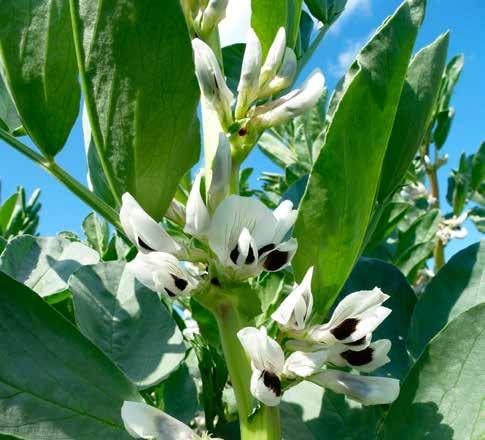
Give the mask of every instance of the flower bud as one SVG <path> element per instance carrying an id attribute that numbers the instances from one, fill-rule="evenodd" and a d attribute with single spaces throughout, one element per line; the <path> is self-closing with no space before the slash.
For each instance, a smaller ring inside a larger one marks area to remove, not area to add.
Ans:
<path id="1" fill-rule="evenodd" d="M 210 185 L 207 192 L 208 207 L 213 211 L 223 199 L 226 198 L 229 193 L 229 189 L 231 173 L 231 148 L 228 140 L 224 133 L 220 133 L 218 146 L 211 166 L 211 178 Z"/>
<path id="2" fill-rule="evenodd" d="M 293 50 L 289 48 L 286 48 L 284 58 L 281 66 L 276 76 L 269 82 L 265 88 L 260 91 L 258 98 L 267 98 L 281 91 L 290 86 L 293 82 L 295 78 L 297 70 L 297 61 L 296 56 Z"/>
<path id="3" fill-rule="evenodd" d="M 241 119 L 245 117 L 247 110 L 253 102 L 257 99 L 259 90 L 259 79 L 261 70 L 262 56 L 262 51 L 261 44 L 253 29 L 250 29 L 246 45 L 238 88 L 238 98 L 235 113 L 236 119 Z"/>
<path id="4" fill-rule="evenodd" d="M 194 52 L 195 69 L 201 92 L 210 106 L 217 112 L 219 119 L 224 130 L 227 130 L 233 121 L 231 107 L 233 95 L 226 83 L 217 60 L 213 52 L 209 46 L 200 39 L 193 39 L 192 44 Z"/>
<path id="5" fill-rule="evenodd" d="M 166 212 L 165 216 L 170 220 L 180 225 L 184 225 L 185 221 L 186 214 L 184 205 L 176 199 L 173 199 L 170 204 Z"/>
<path id="6" fill-rule="evenodd" d="M 256 107 L 252 121 L 259 129 L 263 129 L 282 124 L 302 114 L 314 106 L 324 91 L 325 81 L 321 72 L 317 69 L 310 76 L 300 88 L 291 92 L 279 99 L 270 103 Z"/>
<path id="7" fill-rule="evenodd" d="M 209 36 L 221 20 L 225 18 L 228 0 L 209 0 L 208 4 L 201 15 L 199 30 L 200 34 L 205 36 Z"/>
<path id="8" fill-rule="evenodd" d="M 265 61 L 262 67 L 259 82 L 260 89 L 264 89 L 270 80 L 274 78 L 280 67 L 283 60 L 285 54 L 286 44 L 286 33 L 284 27 L 281 27 L 278 31 L 272 45 L 269 50 Z"/>
<path id="9" fill-rule="evenodd" d="M 194 180 L 187 203 L 186 212 L 186 221 L 184 229 L 184 232 L 198 238 L 203 237 L 206 233 L 210 223 L 210 216 L 201 194 L 201 180 L 203 176 L 203 170 L 201 170 Z"/>

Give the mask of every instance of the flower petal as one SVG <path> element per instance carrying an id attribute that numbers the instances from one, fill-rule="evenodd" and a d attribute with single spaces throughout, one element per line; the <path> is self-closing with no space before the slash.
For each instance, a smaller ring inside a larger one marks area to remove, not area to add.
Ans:
<path id="1" fill-rule="evenodd" d="M 391 343 L 388 339 L 375 341 L 365 349 L 356 351 L 342 346 L 329 355 L 329 362 L 330 362 L 338 366 L 347 366 L 355 369 L 359 371 L 369 373 L 386 364 L 390 361 L 389 357 L 387 356 L 391 348 Z"/>
<path id="2" fill-rule="evenodd" d="M 297 59 L 294 51 L 290 48 L 286 48 L 282 63 L 276 75 L 267 84 L 264 89 L 260 90 L 258 98 L 262 99 L 267 98 L 291 86 L 295 78 L 297 71 Z"/>
<path id="3" fill-rule="evenodd" d="M 121 416 L 126 430 L 132 437 L 145 439 L 172 440 L 192 440 L 196 437 L 194 432 L 186 425 L 174 418 L 158 409 L 143 403 L 137 402 L 125 401 L 121 409 Z"/>
<path id="4" fill-rule="evenodd" d="M 281 386 L 281 382 L 278 376 L 271 372 L 265 371 L 261 371 L 257 369 L 253 369 L 250 386 L 251 394 L 258 400 L 264 404 L 271 407 L 279 405 L 282 395 Z"/>
<path id="5" fill-rule="evenodd" d="M 320 370 L 326 361 L 328 354 L 327 349 L 314 352 L 304 352 L 298 351 L 291 354 L 285 362 L 284 370 L 284 374 L 288 376 L 308 377 L 314 374 Z"/>
<path id="6" fill-rule="evenodd" d="M 271 272 L 275 272 L 283 269 L 290 264 L 292 259 L 296 252 L 297 248 L 297 241 L 295 238 L 291 238 L 291 239 L 276 246 L 271 249 L 271 250 L 260 255 L 260 262 L 265 271 Z"/>
<path id="7" fill-rule="evenodd" d="M 217 149 L 211 165 L 211 175 L 209 188 L 207 192 L 207 204 L 210 209 L 213 210 L 218 206 L 220 202 L 226 198 L 229 193 L 229 189 L 231 172 L 231 151 L 229 141 L 224 133 L 220 133 Z M 206 176 L 206 184 L 207 182 L 207 174 Z"/>
<path id="8" fill-rule="evenodd" d="M 170 237 L 162 227 L 145 212 L 130 193 L 124 193 L 122 197 L 122 204 L 120 212 L 120 221 L 127 236 L 138 248 L 141 252 L 146 253 L 154 251 L 159 251 L 172 253 L 176 253 L 180 251 L 181 247 L 175 240 Z"/>
<path id="9" fill-rule="evenodd" d="M 201 195 L 201 181 L 203 174 L 203 169 L 197 175 L 193 183 L 186 206 L 186 223 L 184 228 L 184 232 L 198 238 L 202 237 L 206 234 L 210 224 L 210 218 L 208 210 Z"/>
<path id="10" fill-rule="evenodd" d="M 285 200 L 277 207 L 273 213 L 276 219 L 277 223 L 275 233 L 274 231 L 273 243 L 280 243 L 284 239 L 288 232 L 293 226 L 296 220 L 298 214 L 297 210 L 293 209 L 293 204 L 290 200 Z"/>
<path id="11" fill-rule="evenodd" d="M 321 386 L 332 390 L 337 393 L 344 394 L 348 397 L 359 402 L 364 405 L 390 404 L 398 397 L 399 391 L 399 380 L 390 378 L 363 376 L 356 375 L 335 370 L 326 370 L 308 378 L 313 382 Z"/>
<path id="12" fill-rule="evenodd" d="M 259 80 L 259 87 L 263 89 L 273 78 L 275 76 L 281 65 L 285 54 L 286 44 L 286 35 L 285 28 L 281 27 L 278 31 L 272 44 L 269 50 L 264 63 L 261 69 L 261 74 Z"/>

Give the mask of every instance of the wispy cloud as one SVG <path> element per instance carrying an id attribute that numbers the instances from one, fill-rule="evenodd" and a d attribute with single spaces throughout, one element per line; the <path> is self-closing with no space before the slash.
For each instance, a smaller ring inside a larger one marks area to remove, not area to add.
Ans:
<path id="1" fill-rule="evenodd" d="M 329 30 L 329 34 L 338 34 L 342 29 L 351 16 L 357 13 L 363 13 L 369 15 L 372 13 L 371 8 L 371 0 L 348 0 L 345 10 L 342 14 Z"/>

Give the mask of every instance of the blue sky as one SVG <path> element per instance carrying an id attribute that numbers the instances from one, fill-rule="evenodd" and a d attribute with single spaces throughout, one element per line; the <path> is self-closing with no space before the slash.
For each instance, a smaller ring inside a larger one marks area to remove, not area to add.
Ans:
<path id="1" fill-rule="evenodd" d="M 418 38 L 416 49 L 428 44 L 447 29 L 451 30 L 449 57 L 462 52 L 465 56 L 465 68 L 452 101 L 456 114 L 452 129 L 445 147 L 450 156 L 448 164 L 439 171 L 443 203 L 446 190 L 446 178 L 451 168 L 455 167 L 462 151 L 473 153 L 485 138 L 485 94 L 484 79 L 485 61 L 484 52 L 485 32 L 483 24 L 485 20 L 485 3 L 481 0 L 428 0 L 427 16 Z M 42 189 L 42 204 L 40 234 L 53 235 L 63 230 L 79 231 L 82 220 L 90 212 L 89 208 L 75 198 L 69 191 L 38 167 L 0 141 L 0 175 L 3 197 L 14 191 L 17 185 L 23 185 L 29 193 L 38 187 Z M 400 0 L 349 0 L 348 9 L 324 40 L 303 75 L 317 67 L 323 71 L 330 91 L 348 66 L 355 55 L 383 19 L 394 11 L 399 4 Z M 58 156 L 58 162 L 79 180 L 85 182 L 86 173 L 81 122 L 78 120 L 64 149 Z M 256 175 L 265 170 L 278 170 L 260 153 L 255 151 L 245 165 L 254 168 Z M 453 242 L 447 249 L 447 256 L 452 254 L 480 238 L 473 225 L 467 224 L 470 234 L 466 239 Z M 241 30 L 231 24 L 228 28 L 235 39 Z M 242 0 L 232 0 L 233 4 Z"/>

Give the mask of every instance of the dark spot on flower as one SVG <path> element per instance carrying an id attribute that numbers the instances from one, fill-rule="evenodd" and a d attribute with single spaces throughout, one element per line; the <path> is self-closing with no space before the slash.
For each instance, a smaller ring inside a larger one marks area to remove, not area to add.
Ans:
<path id="1" fill-rule="evenodd" d="M 211 284 L 215 286 L 219 286 L 220 287 L 221 285 L 219 280 L 217 280 L 219 279 L 215 277 L 213 278 L 212 278 L 210 282 L 211 282 Z"/>
<path id="2" fill-rule="evenodd" d="M 273 250 L 275 248 L 275 244 L 270 243 L 262 247 L 258 250 L 258 254 L 261 255 L 266 252 Z"/>
<path id="3" fill-rule="evenodd" d="M 237 262 L 239 255 L 239 250 L 237 244 L 234 249 L 231 251 L 230 256 L 231 261 L 235 264 L 237 264 Z"/>
<path id="4" fill-rule="evenodd" d="M 216 90 L 219 90 L 219 86 L 218 84 L 216 75 L 213 75 L 214 82 Z"/>
<path id="5" fill-rule="evenodd" d="M 248 132 L 248 128 L 246 127 L 242 127 L 240 130 L 239 128 L 238 135 L 242 137 L 243 136 L 245 136 Z"/>
<path id="6" fill-rule="evenodd" d="M 288 256 L 289 256 L 288 252 L 284 252 L 277 250 L 275 250 L 268 254 L 264 261 L 263 266 L 266 270 L 271 271 L 276 271 L 282 268 L 288 261 Z"/>
<path id="7" fill-rule="evenodd" d="M 164 290 L 165 290 L 168 296 L 174 298 L 172 297 L 176 297 L 176 294 L 169 290 L 170 289 L 165 288 Z"/>
<path id="8" fill-rule="evenodd" d="M 174 281 L 175 286 L 181 291 L 182 291 L 187 287 L 188 283 L 185 279 L 180 278 L 173 274 L 171 274 L 172 277 Z"/>
<path id="9" fill-rule="evenodd" d="M 254 252 L 252 246 L 249 246 L 248 253 L 245 263 L 247 264 L 251 264 L 255 261 L 255 257 Z"/>
<path id="10" fill-rule="evenodd" d="M 356 351 L 348 350 L 339 355 L 346 360 L 350 365 L 355 366 L 362 366 L 367 364 L 371 362 L 373 358 L 373 354 L 374 350 L 370 346 L 365 349 L 360 351 Z"/>
<path id="11" fill-rule="evenodd" d="M 277 375 L 271 372 L 265 370 L 265 371 L 262 372 L 262 376 L 264 385 L 272 391 L 277 397 L 281 397 L 281 384 L 280 380 Z"/>
<path id="12" fill-rule="evenodd" d="M 345 345 L 350 346 L 358 346 L 364 344 L 366 337 L 365 336 L 360 339 L 356 341 L 347 343 L 345 343 Z"/>
<path id="13" fill-rule="evenodd" d="M 358 324 L 359 320 L 352 318 L 348 318 L 341 323 L 330 331 L 336 339 L 341 340 L 348 338 L 351 334 L 355 332 L 357 324 Z"/>
<path id="14" fill-rule="evenodd" d="M 152 248 L 146 243 L 138 236 L 137 239 L 138 244 L 141 248 L 151 252 L 156 250 Z"/>

